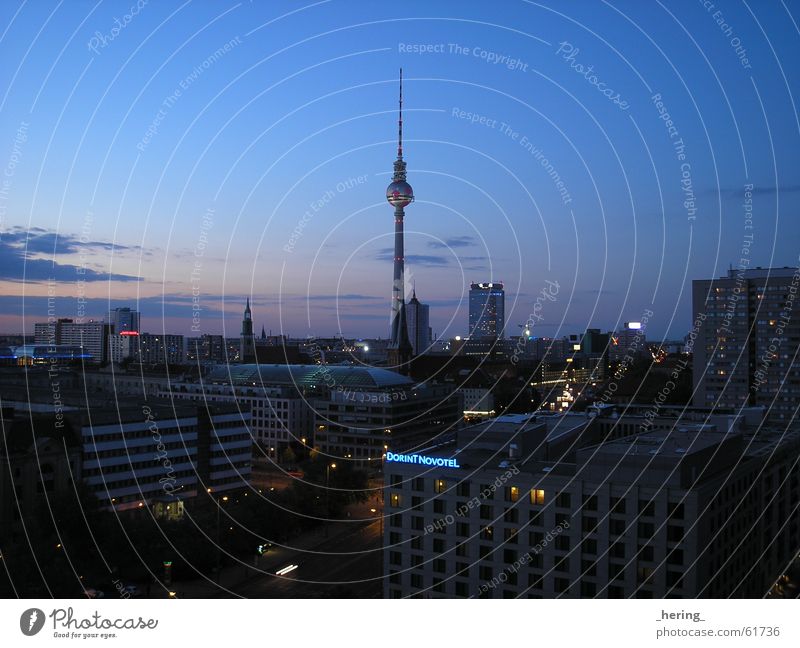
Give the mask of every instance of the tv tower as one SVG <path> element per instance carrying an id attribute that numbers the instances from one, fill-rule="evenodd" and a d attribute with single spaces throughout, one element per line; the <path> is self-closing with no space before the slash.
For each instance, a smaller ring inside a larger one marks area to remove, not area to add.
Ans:
<path id="1" fill-rule="evenodd" d="M 401 373 L 407 373 L 413 351 L 408 334 L 404 293 L 404 208 L 414 200 L 413 190 L 406 180 L 406 164 L 403 159 L 402 144 L 402 67 L 400 73 L 400 80 L 397 158 L 394 163 L 394 171 L 392 181 L 387 188 L 386 193 L 387 201 L 394 207 L 395 229 L 394 271 L 393 276 L 391 326 L 391 338 L 388 350 L 389 363 L 397 367 Z"/>

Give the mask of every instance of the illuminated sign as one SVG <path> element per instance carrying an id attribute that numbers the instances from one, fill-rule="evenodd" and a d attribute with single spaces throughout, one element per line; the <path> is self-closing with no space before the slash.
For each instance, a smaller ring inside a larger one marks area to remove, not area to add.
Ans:
<path id="1" fill-rule="evenodd" d="M 125 330 L 119 332 L 119 335 L 128 336 L 139 336 L 139 333 L 135 331 L 129 331 Z"/>
<path id="2" fill-rule="evenodd" d="M 630 330 L 638 330 L 642 328 L 642 326 L 640 322 L 630 322 L 625 324 L 626 328 Z"/>
<path id="3" fill-rule="evenodd" d="M 456 468 L 460 468 L 456 458 L 431 457 L 417 454 L 409 454 L 409 455 L 386 452 L 386 461 L 391 462 L 408 463 L 420 465 Z"/>

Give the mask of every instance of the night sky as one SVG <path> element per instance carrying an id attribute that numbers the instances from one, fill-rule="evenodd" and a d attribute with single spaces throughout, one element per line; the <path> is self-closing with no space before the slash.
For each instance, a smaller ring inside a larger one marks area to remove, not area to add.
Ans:
<path id="1" fill-rule="evenodd" d="M 516 333 L 548 281 L 559 284 L 557 296 L 542 306 L 534 335 L 563 335 L 594 327 L 610 331 L 652 309 L 648 338 L 681 338 L 691 326 L 691 279 L 723 275 L 743 258 L 752 266 L 797 266 L 800 249 L 800 122 L 797 115 L 800 5 L 795 2 L 314 2 L 50 2 L 4 3 L 0 45 L 0 333 L 32 332 L 34 322 L 47 319 L 49 294 L 56 316 L 104 316 L 110 306 L 139 306 L 147 332 L 238 334 L 245 297 L 251 297 L 255 328 L 292 335 L 388 336 L 394 219 L 384 196 L 396 153 L 398 72 L 404 68 L 404 153 L 417 201 L 406 209 L 406 275 L 421 301 L 429 304 L 436 335 L 465 334 L 469 281 L 504 281 L 507 293 L 508 332 Z M 200 306 L 199 326 L 191 330 L 193 293 Z"/>

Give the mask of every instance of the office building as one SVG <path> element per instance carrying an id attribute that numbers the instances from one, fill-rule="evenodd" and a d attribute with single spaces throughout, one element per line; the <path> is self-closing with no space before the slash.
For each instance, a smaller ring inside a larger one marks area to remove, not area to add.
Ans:
<path id="1" fill-rule="evenodd" d="M 140 331 L 140 312 L 127 307 L 110 309 L 109 314 L 108 323 L 112 328 L 111 332 L 118 334 L 127 331 L 136 332 Z"/>
<path id="2" fill-rule="evenodd" d="M 82 478 L 105 506 L 119 511 L 150 507 L 158 515 L 173 515 L 180 512 L 166 507 L 180 507 L 185 501 L 211 490 L 216 493 L 246 487 L 250 478 L 252 458 L 252 443 L 248 428 L 249 414 L 244 414 L 235 406 L 171 403 L 167 401 L 144 401 L 138 404 L 127 404 L 108 410 L 92 409 L 91 416 L 84 414 L 81 422 Z"/>
<path id="3" fill-rule="evenodd" d="M 800 367 L 797 362 L 797 354 L 800 343 L 800 308 L 798 298 L 800 269 L 795 268 L 731 269 L 727 275 L 718 279 L 693 281 L 694 328 L 693 361 L 694 405 L 708 407 L 728 407 L 765 406 L 772 421 L 788 421 L 793 417 L 800 398 Z"/>
<path id="4" fill-rule="evenodd" d="M 738 425 L 726 430 L 708 424 L 699 432 L 673 419 L 670 429 L 650 429 L 612 439 L 598 438 L 592 417 L 576 414 L 560 416 L 503 416 L 459 432 L 455 440 L 407 455 L 391 455 L 385 466 L 386 497 L 384 547 L 385 597 L 584 598 L 627 598 L 762 597 L 796 553 L 798 532 L 799 431 Z"/>
<path id="5" fill-rule="evenodd" d="M 86 361 L 93 364 L 105 364 L 108 360 L 108 345 L 109 325 L 101 321 L 76 322 L 67 318 L 61 318 L 57 320 L 34 324 L 34 341 L 36 345 L 62 345 L 81 348 L 83 354 L 91 357 Z"/>
<path id="6" fill-rule="evenodd" d="M 120 333 L 111 333 L 108 338 L 108 350 L 110 362 L 117 364 L 127 359 L 134 357 L 138 350 L 138 331 L 127 330 Z"/>
<path id="7" fill-rule="evenodd" d="M 469 339 L 492 338 L 502 338 L 504 334 L 505 320 L 505 297 L 503 284 L 496 282 L 472 283 L 469 294 Z"/>
<path id="8" fill-rule="evenodd" d="M 225 340 L 223 336 L 219 335 L 205 334 L 199 337 L 187 338 L 187 362 L 194 364 L 221 364 L 227 361 Z"/>
<path id="9" fill-rule="evenodd" d="M 183 364 L 186 358 L 184 335 L 142 333 L 137 336 L 129 336 L 135 341 L 136 349 L 133 356 L 136 361 L 145 364 L 155 365 L 172 364 Z"/>

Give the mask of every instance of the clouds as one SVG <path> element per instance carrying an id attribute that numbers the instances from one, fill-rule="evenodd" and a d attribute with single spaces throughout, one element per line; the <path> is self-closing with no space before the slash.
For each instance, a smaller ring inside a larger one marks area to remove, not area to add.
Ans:
<path id="1" fill-rule="evenodd" d="M 140 281 L 142 277 L 103 272 L 92 268 L 85 264 L 77 265 L 57 261 L 56 257 L 62 255 L 80 254 L 88 256 L 100 253 L 120 250 L 127 251 L 135 248 L 106 242 L 83 240 L 68 234 L 63 234 L 38 227 L 27 228 L 14 227 L 0 234 L 0 279 L 13 282 L 74 281 L 80 280 L 88 282 L 107 281 L 120 281 L 125 282 Z M 38 255 L 45 255 L 50 258 L 38 258 Z"/>
<path id="2" fill-rule="evenodd" d="M 445 249 L 469 247 L 475 245 L 475 241 L 473 237 L 464 235 L 465 236 L 458 236 L 449 238 L 442 241 L 428 241 L 428 247 L 435 249 Z"/>

